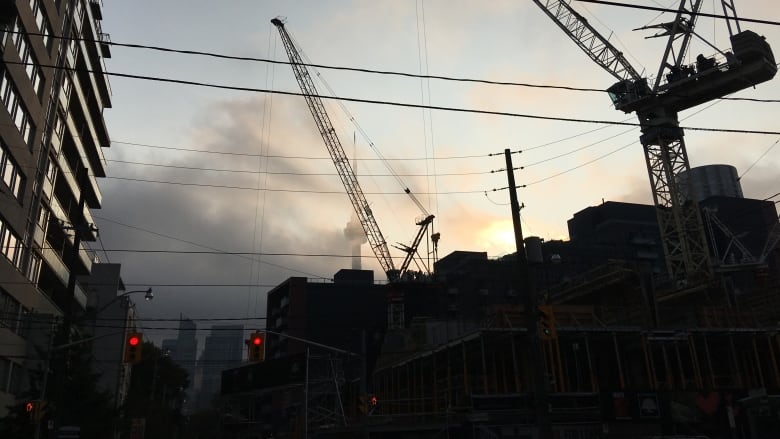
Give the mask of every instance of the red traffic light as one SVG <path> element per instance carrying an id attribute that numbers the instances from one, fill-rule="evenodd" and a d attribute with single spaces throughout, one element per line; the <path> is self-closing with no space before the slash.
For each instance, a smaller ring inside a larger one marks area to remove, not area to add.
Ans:
<path id="1" fill-rule="evenodd" d="M 35 406 L 33 402 L 27 402 L 25 406 L 25 411 L 28 413 L 32 413 L 35 407 Z"/>
<path id="2" fill-rule="evenodd" d="M 265 332 L 256 331 L 251 333 L 249 337 L 245 342 L 248 348 L 248 357 L 249 361 L 256 362 L 260 362 L 264 360 L 265 354 L 265 348 L 264 344 L 266 335 Z"/>
<path id="3" fill-rule="evenodd" d="M 123 359 L 124 363 L 135 364 L 141 361 L 142 353 L 143 344 L 142 346 L 143 336 L 141 332 L 131 332 L 127 334 L 125 341 L 124 354 Z"/>

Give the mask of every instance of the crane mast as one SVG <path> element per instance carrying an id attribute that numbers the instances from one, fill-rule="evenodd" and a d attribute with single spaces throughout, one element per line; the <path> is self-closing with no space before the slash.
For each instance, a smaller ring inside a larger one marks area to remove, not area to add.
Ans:
<path id="1" fill-rule="evenodd" d="M 655 36 L 668 36 L 668 42 L 652 88 L 648 84 L 647 78 L 642 78 L 616 48 L 563 0 L 533 0 L 588 56 L 619 81 L 607 89 L 615 108 L 626 113 L 635 112 L 640 122 L 641 134 L 640 141 L 643 146 L 669 277 L 680 285 L 708 277 L 711 271 L 710 258 L 702 219 L 697 204 L 688 193 L 690 188 L 682 187 L 677 180 L 677 175 L 690 169 L 683 131 L 679 125 L 678 112 L 774 78 L 777 68 L 771 49 L 764 39 L 752 31 L 740 31 L 733 6 L 733 0 L 722 0 L 724 11 L 728 11 L 737 33 L 731 35 L 732 51 L 725 53 L 726 63 L 699 55 L 695 65 L 685 65 L 683 61 L 691 39 L 701 0 L 681 0 L 674 22 L 645 27 L 661 29 Z M 733 29 L 729 21 L 730 34 Z"/>
<path id="2" fill-rule="evenodd" d="M 371 248 L 382 268 L 391 282 L 400 280 L 414 258 L 422 238 L 435 217 L 425 212 L 424 219 L 416 222 L 420 228 L 412 245 L 402 247 L 406 254 L 400 269 L 397 269 L 392 258 L 386 241 L 359 183 L 339 138 L 332 124 L 306 65 L 301 58 L 300 52 L 295 46 L 282 21 L 277 17 L 270 21 L 278 28 L 294 74 L 304 97 L 351 202 Z M 407 188 L 405 191 L 416 201 Z"/>

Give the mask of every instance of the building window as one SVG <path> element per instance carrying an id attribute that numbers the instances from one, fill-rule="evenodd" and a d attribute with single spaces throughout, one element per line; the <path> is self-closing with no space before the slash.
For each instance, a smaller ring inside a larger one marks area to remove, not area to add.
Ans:
<path id="1" fill-rule="evenodd" d="M 50 35 L 52 34 L 51 30 L 51 26 L 42 8 L 40 0 L 30 0 L 30 7 L 35 17 L 36 23 L 39 29 L 40 34 L 42 34 L 43 42 L 47 49 L 50 49 L 51 38 Z"/>
<path id="2" fill-rule="evenodd" d="M 6 292 L 0 290 L 0 326 L 10 328 L 14 333 L 19 323 L 19 314 L 21 306 L 16 299 Z"/>
<path id="3" fill-rule="evenodd" d="M 21 256 L 22 252 L 22 242 L 16 234 L 9 228 L 5 222 L 0 219 L 0 251 L 15 267 L 20 268 L 22 260 Z"/>
<path id="4" fill-rule="evenodd" d="M 32 52 L 30 42 L 24 29 L 20 24 L 19 20 L 16 20 L 13 27 L 12 38 L 19 57 L 24 66 L 27 74 L 31 81 L 35 93 L 40 99 L 42 95 L 43 83 L 43 77 L 39 63 Z"/>
<path id="5" fill-rule="evenodd" d="M 41 256 L 34 252 L 31 252 L 31 256 L 30 265 L 28 271 L 28 278 L 33 284 L 37 285 L 38 280 L 39 278 L 42 261 Z"/>
<path id="6" fill-rule="evenodd" d="M 68 72 L 65 72 L 62 76 L 62 90 L 64 94 L 65 99 L 64 99 L 66 104 L 69 104 L 69 100 L 72 87 L 72 81 Z"/>
<path id="7" fill-rule="evenodd" d="M 5 107 L 28 146 L 32 147 L 32 142 L 34 131 L 29 113 L 22 103 L 18 93 L 7 71 L 0 72 L 0 97 Z"/>
<path id="8" fill-rule="evenodd" d="M 20 171 L 19 166 L 14 163 L 10 154 L 5 145 L 0 140 L 0 179 L 10 190 L 12 194 L 17 200 L 21 200 L 24 178 Z"/>

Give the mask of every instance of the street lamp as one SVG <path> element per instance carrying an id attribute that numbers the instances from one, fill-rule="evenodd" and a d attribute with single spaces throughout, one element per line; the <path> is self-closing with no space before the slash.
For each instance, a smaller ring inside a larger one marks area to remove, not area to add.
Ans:
<path id="1" fill-rule="evenodd" d="M 128 291 L 123 293 L 119 295 L 114 298 L 97 310 L 95 311 L 95 315 L 98 315 L 99 313 L 118 300 L 122 299 L 126 299 L 128 295 L 136 293 L 145 293 L 144 299 L 147 301 L 151 301 L 154 297 L 151 287 L 145 290 L 138 290 Z"/>

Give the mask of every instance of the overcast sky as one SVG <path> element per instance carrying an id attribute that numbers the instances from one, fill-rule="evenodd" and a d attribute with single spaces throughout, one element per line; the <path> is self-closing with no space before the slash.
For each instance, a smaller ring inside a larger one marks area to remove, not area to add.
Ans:
<path id="1" fill-rule="evenodd" d="M 110 76 L 114 106 L 104 112 L 113 144 L 105 150 L 109 176 L 101 181 L 105 205 L 95 213 L 106 253 L 100 252 L 101 259 L 121 263 L 127 289 L 154 288 L 155 301 L 137 304 L 142 318 L 252 318 L 265 316 L 265 291 L 290 276 L 331 277 L 339 268 L 350 268 L 350 258 L 300 255 L 350 255 L 350 248 L 343 232 L 353 210 L 302 97 L 200 87 Z M 458 250 L 486 251 L 491 258 L 514 251 L 510 217 L 503 149 L 525 150 L 514 157 L 517 183 L 528 187 L 520 190 L 525 235 L 567 240 L 566 222 L 575 212 L 607 200 L 652 203 L 638 128 L 345 102 L 346 107 L 369 138 L 364 138 L 338 105 L 330 101 L 327 108 L 349 157 L 357 157 L 360 182 L 387 241 L 409 243 L 416 232 L 414 221 L 421 213 L 368 144 L 369 140 L 436 219 L 435 230 L 441 233 L 439 256 Z M 287 28 L 313 63 L 445 76 L 604 89 L 615 80 L 593 63 L 531 1 L 401 0 L 346 1 L 326 0 L 296 1 L 104 0 L 103 30 L 116 42 L 287 61 L 273 17 L 286 16 Z M 613 110 L 607 94 L 419 79 L 322 69 L 320 73 L 340 97 L 583 119 L 635 122 L 634 117 Z M 113 72 L 250 88 L 299 92 L 290 66 L 116 46 L 106 66 Z M 666 39 L 644 39 L 653 32 L 631 29 L 672 20 L 667 14 L 573 2 L 574 6 L 627 55 L 636 68 L 649 76 L 656 72 Z M 778 136 L 687 131 L 685 138 L 692 166 L 723 163 L 735 166 L 741 175 L 778 140 Z M 718 101 L 681 113 L 682 126 L 778 131 L 777 103 Z M 771 149 L 741 180 L 746 197 L 765 198 L 780 192 L 780 147 Z M 740 16 L 780 21 L 776 0 L 752 0 L 737 3 Z M 700 36 L 724 49 L 730 46 L 723 21 L 703 18 L 696 25 Z M 780 99 L 780 79 L 735 94 L 739 97 Z M 780 26 L 744 23 L 742 27 L 755 30 L 780 51 Z M 146 322 L 147 333 L 157 340 L 174 335 L 164 322 Z M 385 278 L 364 245 L 363 265 Z M 715 50 L 695 40 L 689 57 Z M 646 0 L 645 4 L 668 6 L 679 2 Z M 723 13 L 708 1 L 703 12 Z M 262 320 L 247 320 L 248 327 L 264 326 Z M 263 254 L 254 257 L 219 252 Z"/>

